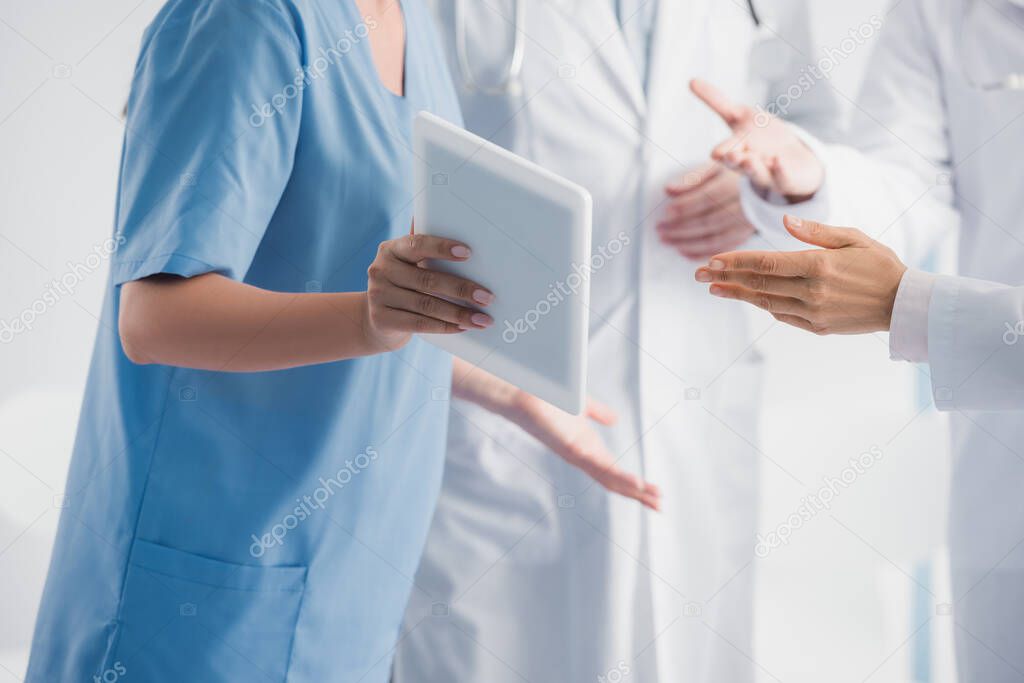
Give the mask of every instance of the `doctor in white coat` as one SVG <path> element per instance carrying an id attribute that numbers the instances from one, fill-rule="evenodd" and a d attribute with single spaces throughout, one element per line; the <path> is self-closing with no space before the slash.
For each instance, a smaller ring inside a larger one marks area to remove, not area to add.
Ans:
<path id="1" fill-rule="evenodd" d="M 754 124 L 755 114 L 698 83 L 697 89 L 732 127 L 734 135 L 716 149 L 716 155 L 752 176 L 744 191 L 744 204 L 753 220 L 766 231 L 781 230 L 786 211 L 805 220 L 786 220 L 791 234 L 827 249 L 796 254 L 718 254 L 696 276 L 722 296 L 743 299 L 770 309 L 779 319 L 821 333 L 853 333 L 890 329 L 890 351 L 893 358 L 929 362 L 935 406 L 951 413 L 954 455 L 949 528 L 959 680 L 998 683 L 1024 679 L 1024 505 L 1024 418 L 1018 410 L 1024 407 L 1024 200 L 1021 179 L 1024 144 L 1024 0 L 904 0 L 893 5 L 866 79 L 851 140 L 857 148 L 821 144 L 814 137 L 775 120 Z M 958 277 L 934 276 L 904 267 L 896 255 L 916 257 L 935 233 L 956 225 L 960 221 Z M 824 227 L 807 219 L 860 227 L 860 231 Z M 807 200 L 787 205 L 782 196 Z"/>
<path id="2" fill-rule="evenodd" d="M 469 129 L 588 188 L 594 198 L 593 269 L 588 393 L 616 410 L 618 422 L 600 430 L 604 444 L 621 466 L 660 486 L 663 510 L 657 514 L 605 492 L 521 432 L 460 401 L 453 402 L 448 459 L 442 492 L 397 650 L 395 683 L 450 681 L 645 681 L 752 681 L 751 651 L 753 558 L 759 468 L 774 467 L 756 448 L 761 357 L 753 347 L 757 334 L 743 311 L 722 309 L 692 278 L 695 260 L 727 248 L 779 245 L 758 240 L 739 209 L 737 177 L 705 164 L 711 141 L 728 130 L 685 87 L 695 74 L 715 78 L 737 97 L 755 97 L 748 52 L 760 34 L 746 4 L 703 0 L 439 0 L 437 10 Z M 789 112 L 826 125 L 835 120 L 831 92 L 823 85 Z M 807 45 L 805 15 L 797 11 L 795 23 L 779 20 L 785 41 Z M 761 62 L 775 64 L 772 54 L 789 54 L 789 46 L 764 44 Z M 774 77 L 784 88 L 789 82 L 781 70 Z"/>

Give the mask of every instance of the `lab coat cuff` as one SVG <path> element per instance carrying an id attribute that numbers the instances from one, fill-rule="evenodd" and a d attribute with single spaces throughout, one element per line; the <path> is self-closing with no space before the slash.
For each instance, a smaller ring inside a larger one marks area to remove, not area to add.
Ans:
<path id="1" fill-rule="evenodd" d="M 784 216 L 788 214 L 821 222 L 827 222 L 829 204 L 826 169 L 826 181 L 819 190 L 811 199 L 795 204 L 788 202 L 784 197 L 773 192 L 763 193 L 755 187 L 749 179 L 745 179 L 740 185 L 740 198 L 741 206 L 746 216 L 759 232 L 761 237 L 770 244 L 777 243 L 774 249 L 782 250 L 786 248 L 786 242 L 796 241 L 786 230 L 783 223 Z M 805 143 L 828 170 L 828 147 L 815 137 L 798 126 L 789 123 L 790 128 L 798 138 Z"/>
<path id="2" fill-rule="evenodd" d="M 964 359 L 957 352 L 956 336 L 957 324 L 960 319 L 960 299 L 962 278 L 948 276 L 935 276 L 928 312 L 928 340 L 930 369 L 933 398 L 936 408 L 941 411 L 948 411 L 958 408 L 956 391 L 968 376 L 964 367 Z"/>
<path id="3" fill-rule="evenodd" d="M 929 309 L 936 276 L 932 274 L 908 268 L 902 278 L 895 299 L 891 317 L 889 342 L 891 360 L 920 363 L 928 361 L 928 335 Z"/>

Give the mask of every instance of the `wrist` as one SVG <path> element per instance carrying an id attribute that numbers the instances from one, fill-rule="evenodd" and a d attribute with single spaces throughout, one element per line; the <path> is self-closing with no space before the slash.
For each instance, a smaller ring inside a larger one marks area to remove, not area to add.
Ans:
<path id="1" fill-rule="evenodd" d="M 485 408 L 494 413 L 514 423 L 519 424 L 526 418 L 530 410 L 530 401 L 533 397 L 515 386 L 495 378 L 495 380 L 489 388 Z"/>
<path id="2" fill-rule="evenodd" d="M 377 340 L 373 330 L 369 308 L 368 293 L 364 291 L 358 293 L 357 306 L 357 322 L 362 345 L 365 350 L 367 355 L 378 353 L 381 351 L 382 344 Z"/>
<path id="3" fill-rule="evenodd" d="M 367 355 L 397 351 L 406 345 L 411 338 L 411 334 L 404 332 L 389 332 L 378 328 L 374 323 L 368 291 L 359 292 L 358 304 L 359 310 L 358 318 L 361 336 Z"/>
<path id="4" fill-rule="evenodd" d="M 525 415 L 529 395 L 513 385 L 459 358 L 455 358 L 452 379 L 452 396 L 474 403 L 489 411 L 516 423 Z"/>
<path id="5" fill-rule="evenodd" d="M 896 272 L 894 280 L 888 290 L 885 301 L 886 305 L 883 316 L 884 326 L 883 331 L 887 332 L 891 331 L 893 314 L 898 293 L 902 282 L 908 268 L 901 263 Z"/>
<path id="6" fill-rule="evenodd" d="M 506 405 L 504 417 L 518 424 L 527 419 L 536 408 L 539 399 L 525 391 L 509 384 L 510 391 L 506 398 Z"/>

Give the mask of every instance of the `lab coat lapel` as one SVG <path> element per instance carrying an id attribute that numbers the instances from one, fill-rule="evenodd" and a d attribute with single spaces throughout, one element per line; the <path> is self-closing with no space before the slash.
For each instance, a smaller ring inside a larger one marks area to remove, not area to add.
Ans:
<path id="1" fill-rule="evenodd" d="M 578 69 L 600 69 L 605 78 L 640 115 L 646 110 L 646 99 L 642 78 L 633 60 L 611 3 L 607 0 L 541 0 L 566 17 L 567 22 L 583 35 L 592 46 L 592 50 L 582 63 L 574 66 Z M 679 0 L 660 0 L 662 4 L 671 4 Z"/>

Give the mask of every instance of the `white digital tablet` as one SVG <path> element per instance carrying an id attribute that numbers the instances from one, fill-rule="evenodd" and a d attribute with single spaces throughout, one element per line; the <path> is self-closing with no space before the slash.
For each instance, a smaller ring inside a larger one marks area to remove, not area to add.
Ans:
<path id="1" fill-rule="evenodd" d="M 419 193 L 415 200 L 415 232 L 461 240 L 472 248 L 472 257 L 464 263 L 436 262 L 432 266 L 476 281 L 494 291 L 495 301 L 485 309 L 496 322 L 487 330 L 472 330 L 454 335 L 423 335 L 427 341 L 575 415 L 585 408 L 592 210 L 591 196 L 585 189 L 506 150 L 424 111 L 414 121 L 415 181 Z"/>

